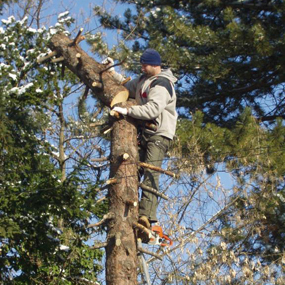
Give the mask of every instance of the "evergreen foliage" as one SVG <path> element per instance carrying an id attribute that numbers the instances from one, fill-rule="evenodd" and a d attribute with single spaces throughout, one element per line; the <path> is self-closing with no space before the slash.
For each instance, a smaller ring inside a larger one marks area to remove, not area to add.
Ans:
<path id="1" fill-rule="evenodd" d="M 200 178 L 205 168 L 211 168 L 210 177 L 217 171 L 230 173 L 233 185 L 231 189 L 225 193 L 229 207 L 219 214 L 219 222 L 213 223 L 207 231 L 208 235 L 204 246 L 206 250 L 199 254 L 195 253 L 195 274 L 189 272 L 192 282 L 206 282 L 206 284 L 242 284 L 246 283 L 251 284 L 282 284 L 284 280 L 284 230 L 285 218 L 284 158 L 284 143 L 285 133 L 283 120 L 279 118 L 273 128 L 267 129 L 260 125 L 248 107 L 241 115 L 235 125 L 231 130 L 217 126 L 211 123 L 204 123 L 202 111 L 196 112 L 190 122 L 185 119 L 181 120 L 177 132 L 178 138 L 172 154 L 181 159 L 176 162 L 177 167 L 190 175 L 192 184 L 197 188 L 201 182 Z M 176 214 L 180 215 L 184 212 L 180 209 Z M 191 220 L 185 221 L 186 225 L 191 224 Z M 205 270 L 210 267 L 213 274 Z M 213 194 L 217 189 L 211 189 Z"/>
<path id="2" fill-rule="evenodd" d="M 97 8 L 96 12 L 101 14 L 101 23 L 107 28 L 120 30 L 121 39 L 125 42 L 118 45 L 131 46 L 131 51 L 139 54 L 147 47 L 155 48 L 161 53 L 165 65 L 171 67 L 180 78 L 179 93 L 179 106 L 183 107 L 192 112 L 198 109 L 205 113 L 203 120 L 229 126 L 236 120 L 246 107 L 251 107 L 255 115 L 264 121 L 271 120 L 284 115 L 284 105 L 282 99 L 282 93 L 284 82 L 283 64 L 284 60 L 284 1 L 257 1 L 253 0 L 243 1 L 166 1 L 162 0 L 154 1 L 132 1 L 119 1 L 117 2 L 133 4 L 135 8 L 126 10 L 123 20 L 117 16 L 109 15 Z M 132 65 L 128 68 L 138 72 L 137 66 Z M 132 54 L 132 60 L 139 58 Z"/>
<path id="3" fill-rule="evenodd" d="M 73 124 L 62 117 L 61 107 L 77 82 L 74 75 L 68 72 L 62 78 L 60 66 L 52 64 L 46 66 L 37 64 L 37 58 L 49 52 L 47 48 L 49 39 L 52 34 L 63 29 L 73 21 L 66 13 L 59 16 L 59 21 L 55 27 L 36 29 L 27 26 L 27 17 L 18 22 L 14 17 L 2 21 L 0 44 L 0 146 L 1 150 L 0 191 L 0 279 L 3 284 L 75 284 L 81 280 L 88 280 L 96 284 L 97 275 L 101 268 L 97 262 L 102 256 L 102 251 L 91 249 L 88 242 L 91 232 L 87 227 L 89 220 L 97 214 L 99 218 L 107 207 L 103 204 L 96 204 L 97 192 L 93 190 L 100 182 L 92 177 L 90 169 L 87 157 L 79 157 L 72 161 L 71 152 L 56 134 L 58 129 L 68 128 L 69 140 L 76 139 Z M 58 151 L 61 146 L 65 147 L 66 156 Z M 60 119 L 64 119 L 60 124 Z"/>
<path id="4" fill-rule="evenodd" d="M 241 1 L 166 1 L 162 0 L 146 1 L 120 0 L 115 2 L 132 5 L 133 9 L 126 9 L 123 18 L 111 15 L 97 6 L 96 10 L 105 28 L 120 31 L 121 42 L 109 52 L 103 48 L 101 52 L 124 61 L 123 68 L 139 74 L 139 55 L 148 47 L 157 49 L 164 60 L 164 65 L 171 67 L 179 78 L 177 88 L 180 117 L 175 144 L 171 154 L 177 158 L 174 166 L 191 177 L 189 198 L 174 215 L 179 224 L 185 220 L 185 227 L 192 225 L 193 216 L 189 215 L 186 221 L 187 209 L 202 183 L 200 177 L 205 169 L 209 177 L 213 177 L 222 163 L 225 172 L 232 174 L 233 186 L 229 191 L 223 192 L 229 206 L 220 214 L 217 222 L 211 222 L 211 226 L 204 233 L 207 237 L 198 245 L 194 253 L 187 253 L 188 260 L 181 261 L 169 276 L 160 279 L 163 284 L 173 284 L 172 276 L 180 284 L 283 284 L 285 250 L 283 244 L 285 219 L 284 161 L 284 74 L 283 70 L 284 56 L 284 1 L 257 1 L 253 0 Z M 182 244 L 183 250 L 190 251 L 193 247 Z M 200 212 L 205 200 L 199 198 Z M 101 38 L 97 36 L 96 41 L 100 42 Z"/>

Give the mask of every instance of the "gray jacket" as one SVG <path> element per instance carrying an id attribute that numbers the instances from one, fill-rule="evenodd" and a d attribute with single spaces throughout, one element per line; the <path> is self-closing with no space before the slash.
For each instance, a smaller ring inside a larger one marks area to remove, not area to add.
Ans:
<path id="1" fill-rule="evenodd" d="M 176 102 L 176 94 L 173 85 L 177 80 L 172 73 L 170 69 L 166 69 L 157 75 L 148 78 L 144 75 L 141 76 L 126 83 L 125 86 L 129 91 L 130 97 L 136 99 L 138 105 L 130 107 L 128 111 L 128 115 L 137 119 L 149 121 L 149 120 L 154 121 L 157 126 L 157 130 L 156 132 L 146 129 L 146 132 L 166 137 L 172 140 L 175 134 L 177 121 Z"/>

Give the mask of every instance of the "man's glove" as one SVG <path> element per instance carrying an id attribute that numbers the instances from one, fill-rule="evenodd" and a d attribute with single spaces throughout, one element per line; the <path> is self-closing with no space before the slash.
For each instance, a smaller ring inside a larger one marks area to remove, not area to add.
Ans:
<path id="1" fill-rule="evenodd" d="M 108 69 L 107 71 L 109 72 L 114 71 L 114 66 L 113 68 L 114 64 L 114 60 L 112 58 L 108 57 L 102 61 L 101 64 L 105 65 Z"/>
<path id="2" fill-rule="evenodd" d="M 112 110 L 117 112 L 123 115 L 127 115 L 128 113 L 128 109 L 126 108 L 116 107 L 115 106 Z"/>

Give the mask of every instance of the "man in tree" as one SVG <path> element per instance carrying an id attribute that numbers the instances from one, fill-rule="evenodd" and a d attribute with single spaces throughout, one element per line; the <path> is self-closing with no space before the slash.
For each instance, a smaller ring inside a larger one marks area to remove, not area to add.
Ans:
<path id="1" fill-rule="evenodd" d="M 129 90 L 130 98 L 135 98 L 138 105 L 128 108 L 114 107 L 114 110 L 121 114 L 130 116 L 143 122 L 138 131 L 140 135 L 139 144 L 139 152 L 141 161 L 161 168 L 162 161 L 166 153 L 175 134 L 177 120 L 176 103 L 176 94 L 173 86 L 177 79 L 173 75 L 170 69 L 162 69 L 160 53 L 153 49 L 147 49 L 142 55 L 140 59 L 143 74 L 140 76 L 128 82 L 124 86 Z M 158 205 L 158 197 L 150 192 L 143 191 L 139 207 L 139 223 L 150 229 L 151 223 L 157 223 L 157 218 L 156 213 Z M 144 179 L 143 184 L 157 190 L 159 189 L 159 172 L 148 169 L 144 171 Z M 122 82 L 123 76 L 115 72 L 114 68 L 109 68 L 115 80 Z M 110 66 L 114 64 L 112 58 L 107 58 L 104 62 Z"/>

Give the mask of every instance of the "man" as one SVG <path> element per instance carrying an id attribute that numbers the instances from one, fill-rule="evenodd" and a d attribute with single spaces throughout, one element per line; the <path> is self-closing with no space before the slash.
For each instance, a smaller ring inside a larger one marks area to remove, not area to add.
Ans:
<path id="1" fill-rule="evenodd" d="M 124 86 L 129 90 L 130 98 L 135 98 L 138 105 L 128 108 L 114 107 L 113 110 L 124 115 L 127 115 L 144 122 L 150 122 L 155 126 L 155 130 L 148 128 L 148 124 L 144 124 L 141 130 L 141 139 L 139 147 L 140 161 L 159 167 L 161 167 L 162 162 L 165 155 L 175 134 L 177 120 L 176 103 L 176 96 L 173 84 L 177 81 L 169 69 L 163 70 L 161 67 L 161 58 L 159 53 L 153 49 L 147 49 L 142 55 L 140 59 L 143 75 L 128 82 Z M 143 191 L 139 206 L 139 223 L 150 229 L 150 223 L 157 223 L 157 218 L 156 213 L 158 205 L 158 197 L 150 192 Z M 157 190 L 159 189 L 159 172 L 145 168 L 144 175 L 144 179 L 143 184 Z M 112 69 L 111 72 L 115 79 L 120 82 L 123 80 L 123 77 Z M 109 66 L 114 64 L 112 59 L 108 58 L 106 62 Z"/>

